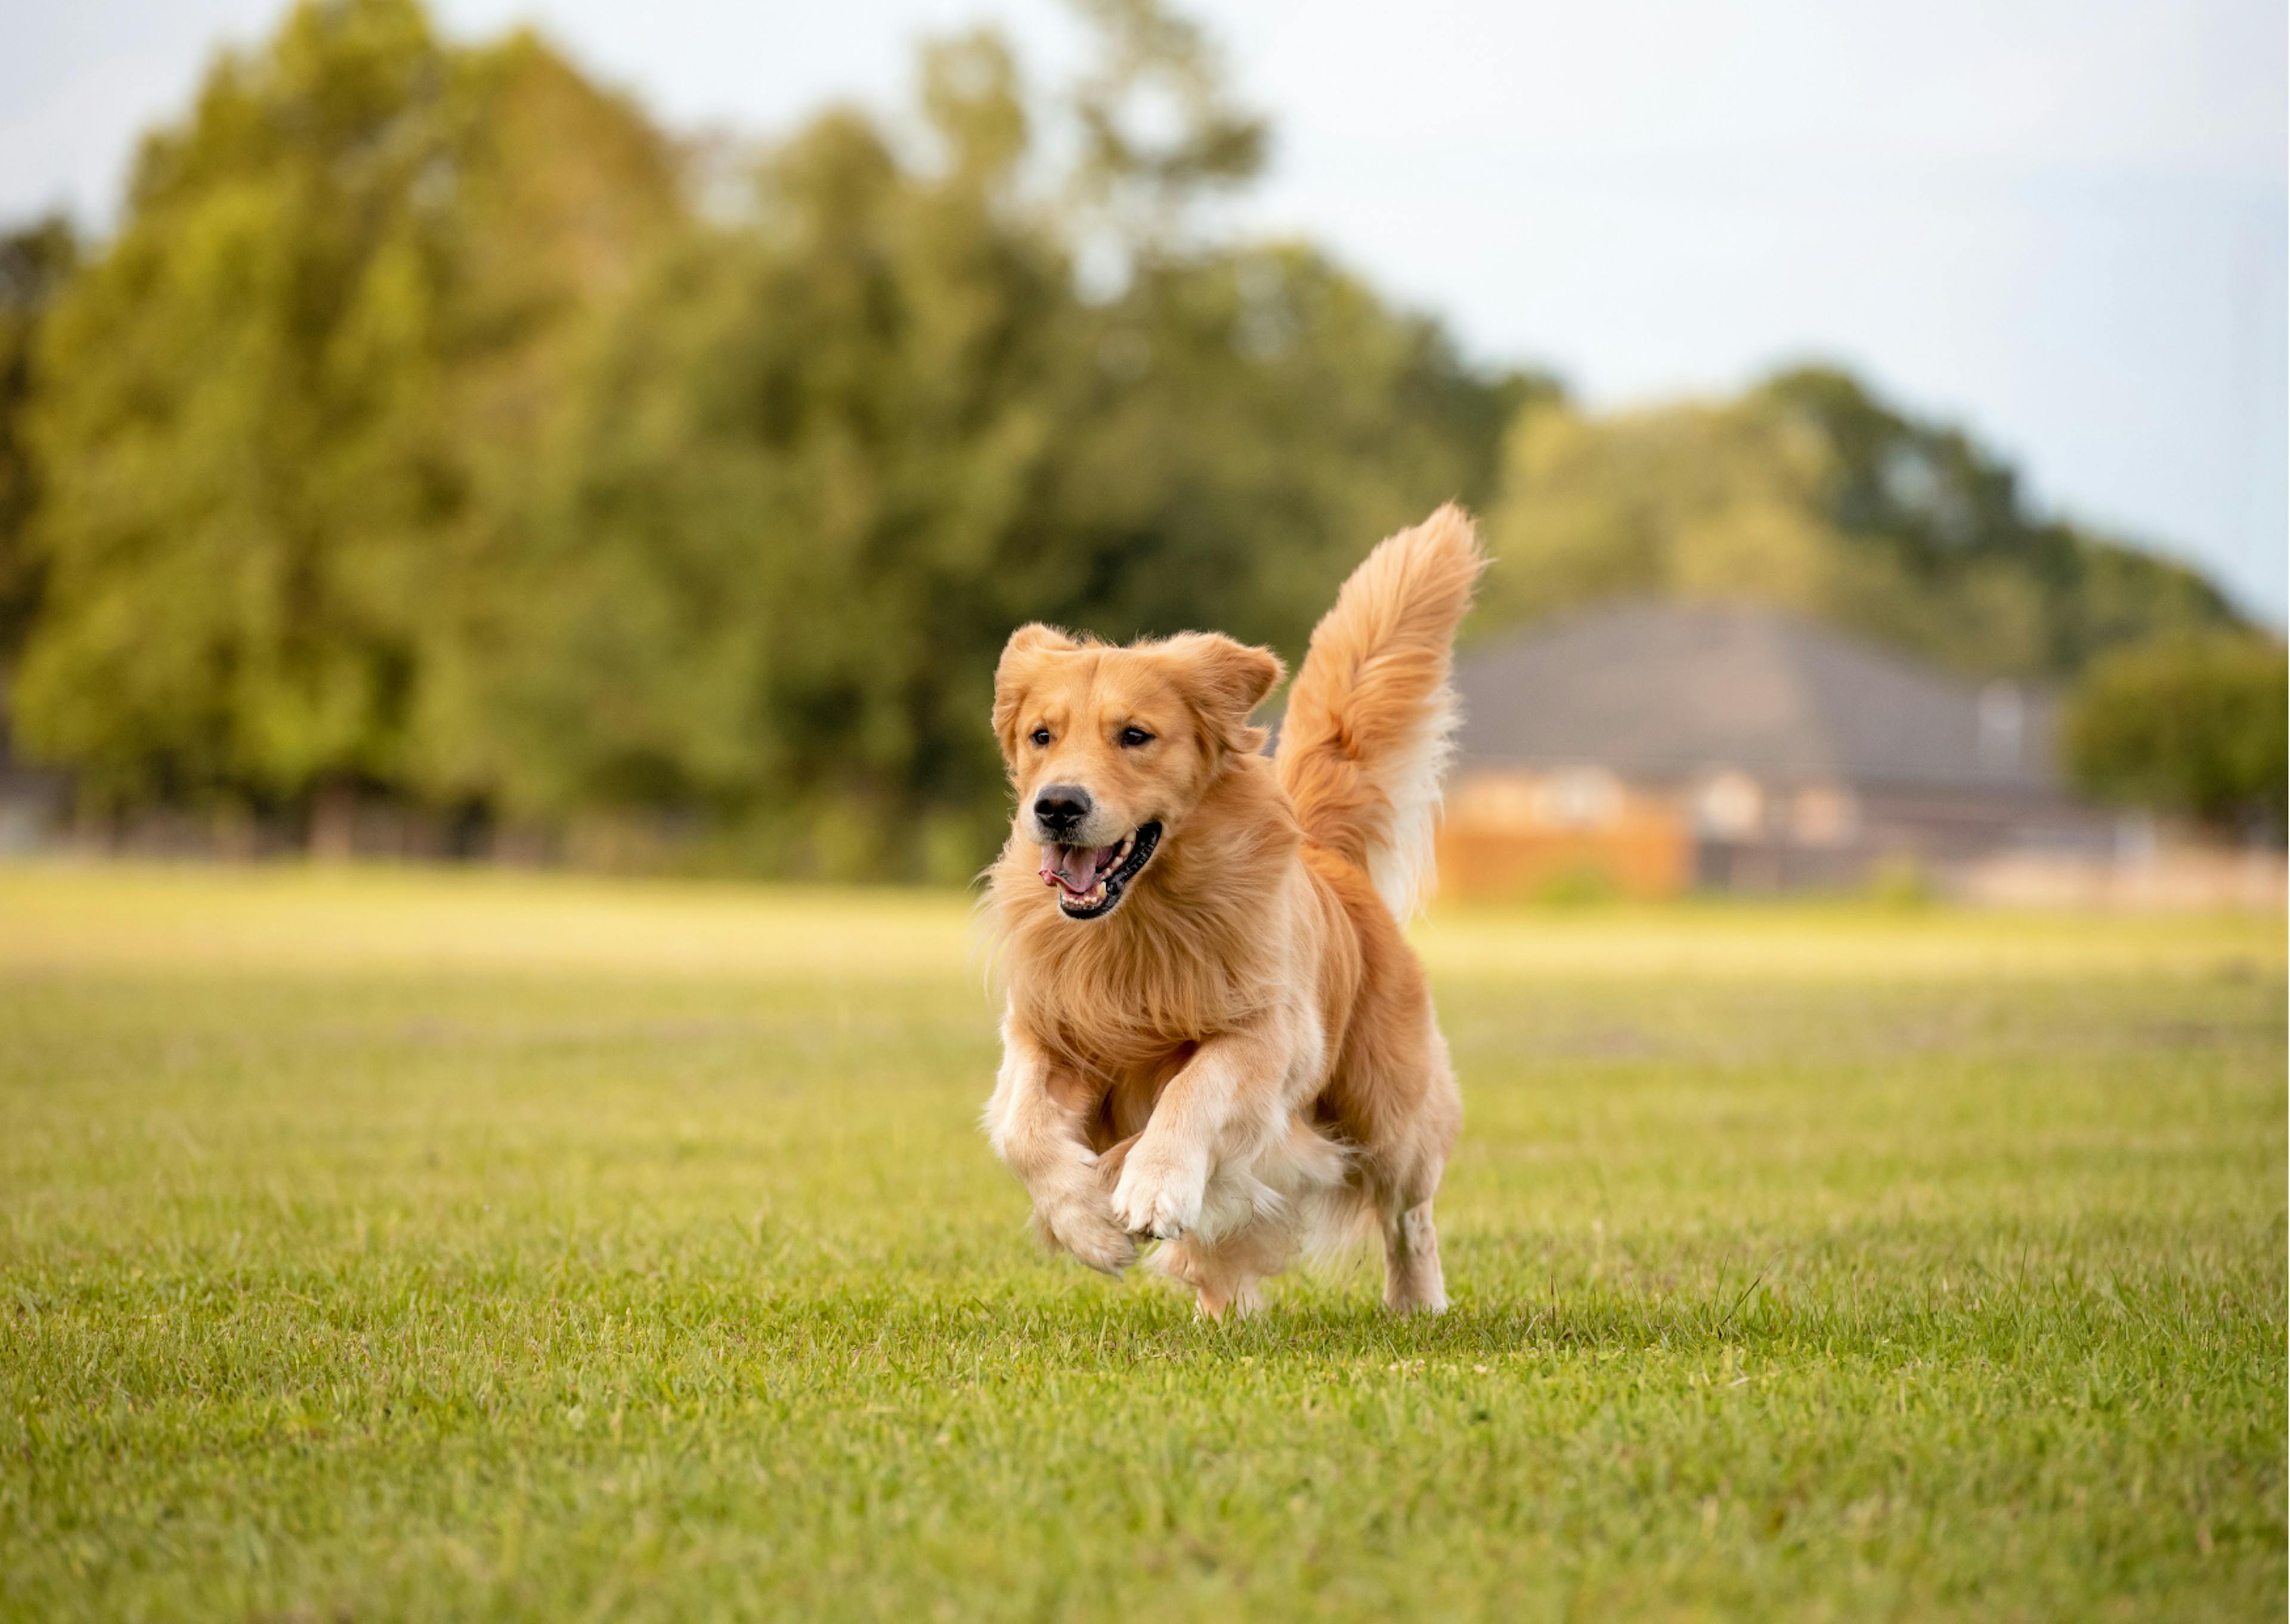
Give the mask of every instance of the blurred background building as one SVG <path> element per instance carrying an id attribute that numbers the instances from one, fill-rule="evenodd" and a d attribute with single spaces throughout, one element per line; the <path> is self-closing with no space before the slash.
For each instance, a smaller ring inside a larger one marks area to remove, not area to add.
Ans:
<path id="1" fill-rule="evenodd" d="M 2002 678 L 1977 689 L 1880 649 L 1769 610 L 1637 605 L 1572 617 L 1479 650 L 1460 673 L 1467 723 L 1447 828 L 1455 883 L 1475 891 L 1550 884 L 1603 872 L 1637 894 L 1669 895 L 1691 886 L 1764 890 L 1859 883 L 1885 858 L 1959 869 L 2015 849 L 2107 850 L 2111 822 L 2071 801 L 2051 764 L 2054 718 L 2051 703 Z"/>
<path id="2" fill-rule="evenodd" d="M 2219 849 L 2198 830 L 2099 807 L 2076 796 L 2059 768 L 2059 707 L 2052 693 L 2006 678 L 1973 685 L 1881 646 L 1774 610 L 1642 603 L 1574 614 L 1484 643 L 1458 669 L 1465 719 L 1438 852 L 1442 887 L 1479 900 L 1618 894 L 1655 900 L 1689 892 L 1843 891 L 1911 881 L 1979 900 L 2236 906 L 2280 900 L 2279 855 Z"/>

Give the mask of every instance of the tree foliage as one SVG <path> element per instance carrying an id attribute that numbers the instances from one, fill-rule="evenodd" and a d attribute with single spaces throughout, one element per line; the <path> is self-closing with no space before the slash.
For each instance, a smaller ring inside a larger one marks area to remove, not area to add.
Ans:
<path id="1" fill-rule="evenodd" d="M 564 371 L 569 335 L 596 299 L 624 277 L 669 197 L 668 153 L 646 126 L 528 36 L 476 52 L 441 44 L 412 0 L 300 5 L 265 51 L 217 65 L 188 123 L 146 141 L 120 234 L 59 299 L 42 332 L 43 389 L 33 424 L 48 490 L 37 532 L 49 580 L 15 696 L 25 742 L 76 767 L 90 795 L 119 801 L 231 789 L 261 801 L 291 798 L 331 778 L 409 787 L 420 781 L 428 667 L 454 626 L 453 587 L 515 485 Z"/>
<path id="2" fill-rule="evenodd" d="M 1975 676 L 2060 676 L 2077 671 L 2097 652 L 2166 629 L 2232 627 L 2238 618 L 2215 588 L 2190 570 L 2028 513 L 2011 471 L 1958 432 L 1900 416 L 1833 371 L 1786 372 L 1735 402 L 1674 405 L 1597 420 L 1557 406 L 1523 416 L 1511 433 L 1492 532 L 1502 564 L 1491 581 L 1493 606 L 1481 628 L 1613 595 L 1757 599 L 1838 622 Z"/>
<path id="3" fill-rule="evenodd" d="M 28 438 L 28 410 L 33 396 L 33 359 L 44 316 L 77 261 L 79 244 L 68 222 L 57 216 L 0 236 L 0 676 L 4 676 L 33 618 L 40 598 L 41 572 L 27 533 L 38 504 L 39 474 Z"/>
<path id="4" fill-rule="evenodd" d="M 1094 28 L 1100 49 L 1072 98 L 1083 149 L 1070 182 L 1085 220 L 1112 233 L 1115 245 L 1139 258 L 1149 258 L 1185 242 L 1191 219 L 1205 196 L 1244 185 L 1259 174 L 1269 150 L 1269 132 L 1264 121 L 1228 100 L 1217 56 L 1197 25 L 1156 0 L 1077 0 L 1077 7 Z"/>
<path id="5" fill-rule="evenodd" d="M 2286 780 L 2290 780 L 2290 661 L 2281 643 L 2252 635 L 2180 633 L 2114 651 L 2094 662 L 2073 692 L 2064 729 L 2070 766 L 2083 787 L 2100 798 L 2191 816 L 2221 828 L 2281 836 L 2285 825 Z"/>
<path id="6" fill-rule="evenodd" d="M 974 713 L 1008 624 L 1046 616 L 1120 634 L 1216 622 L 1293 646 L 1362 543 L 1443 498 L 1490 494 L 1501 425 L 1533 380 L 1477 374 L 1431 324 L 1399 313 L 1307 247 L 1223 247 L 1192 228 L 1197 202 L 1253 172 L 1263 132 L 1226 97 L 1200 35 L 1151 0 L 1096 0 L 1101 58 L 1061 109 L 1082 135 L 1069 175 L 1040 176 L 1039 110 L 998 39 L 974 34 L 926 50 L 917 101 L 927 144 L 837 109 L 756 158 L 742 198 L 700 212 L 662 138 L 529 36 L 476 50 L 441 43 L 411 0 L 305 3 L 262 52 L 218 66 L 188 122 L 148 144 L 122 230 L 55 308 L 36 427 L 53 492 L 38 532 L 51 586 L 18 685 L 24 737 L 113 803 L 223 796 L 291 809 L 335 784 L 549 823 L 599 813 L 693 813 L 780 865 L 906 875 L 976 860 L 1000 777 Z M 1111 223 L 1127 260 L 1117 295 L 1085 291 L 1074 264 L 1083 239 Z"/>

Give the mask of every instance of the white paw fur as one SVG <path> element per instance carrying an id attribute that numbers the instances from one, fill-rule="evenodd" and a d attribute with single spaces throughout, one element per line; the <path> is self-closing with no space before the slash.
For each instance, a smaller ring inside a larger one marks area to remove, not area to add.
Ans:
<path id="1" fill-rule="evenodd" d="M 1128 1156 L 1112 1197 L 1113 1220 L 1130 1234 L 1172 1240 L 1198 1227 L 1207 1172 L 1205 1157 L 1173 1147 L 1154 1144 L 1149 1132 Z"/>

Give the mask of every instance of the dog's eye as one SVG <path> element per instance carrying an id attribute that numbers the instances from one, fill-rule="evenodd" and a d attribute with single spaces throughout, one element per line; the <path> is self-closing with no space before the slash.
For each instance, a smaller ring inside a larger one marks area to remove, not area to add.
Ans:
<path id="1" fill-rule="evenodd" d="M 1137 748 L 1152 741 L 1154 735 L 1139 727 L 1132 726 L 1124 729 L 1118 736 L 1118 741 L 1124 748 Z"/>
<path id="2" fill-rule="evenodd" d="M 1037 748 L 1045 748 L 1052 742 L 1052 735 L 1048 728 L 1037 728 L 1030 735 L 1030 742 Z"/>

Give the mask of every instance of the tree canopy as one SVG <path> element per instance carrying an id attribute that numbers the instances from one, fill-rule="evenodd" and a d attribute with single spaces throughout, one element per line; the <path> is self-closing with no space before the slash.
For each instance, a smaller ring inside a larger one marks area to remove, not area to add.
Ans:
<path id="1" fill-rule="evenodd" d="M 39 471 L 28 437 L 34 351 L 49 308 L 78 259 L 78 239 L 67 220 L 57 216 L 0 236 L 0 676 L 4 675 L 27 631 L 41 596 L 41 570 L 27 534 L 39 498 Z"/>
<path id="2" fill-rule="evenodd" d="M 1840 372 L 1808 369 L 1784 373 L 1737 401 L 1670 406 L 1595 420 L 1558 404 L 1524 414 L 1511 430 L 1491 532 L 1499 558 L 1482 627 L 1542 614 L 1598 597 L 1628 595 L 1757 599 L 1840 623 L 1974 676 L 2066 677 L 2102 652 L 2167 630 L 2237 626 L 2240 619 L 2214 587 L 2191 570 L 2028 511 L 2011 470 L 1957 431 L 1901 416 Z"/>
<path id="3" fill-rule="evenodd" d="M 121 231 L 58 298 L 44 325 L 32 431 L 46 486 L 37 534 L 48 576 L 15 694 L 24 740 L 76 767 L 90 796 L 121 800 L 231 790 L 260 799 L 292 798 L 332 776 L 411 788 L 422 782 L 430 663 L 456 629 L 456 587 L 515 487 L 570 358 L 570 333 L 669 220 L 672 178 L 666 147 L 631 109 L 605 96 L 529 36 L 477 51 L 442 45 L 412 0 L 298 7 L 267 50 L 217 64 L 188 122 L 145 142 Z"/>
<path id="4" fill-rule="evenodd" d="M 2187 815 L 2224 830 L 2282 837 L 2286 782 L 2290 782 L 2290 662 L 2278 642 L 2243 634 L 2182 632 L 2113 651 L 2094 662 L 2072 692 L 2065 728 L 2069 764 L 2084 788 L 2101 798 Z"/>

